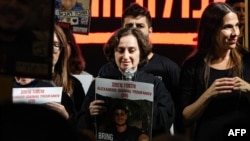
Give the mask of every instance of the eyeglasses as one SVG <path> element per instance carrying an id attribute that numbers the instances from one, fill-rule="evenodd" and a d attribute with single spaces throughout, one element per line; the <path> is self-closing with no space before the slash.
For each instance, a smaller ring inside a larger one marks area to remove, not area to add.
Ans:
<path id="1" fill-rule="evenodd" d="M 63 45 L 62 44 L 57 42 L 53 42 L 53 47 L 55 51 L 60 51 L 63 47 Z"/>

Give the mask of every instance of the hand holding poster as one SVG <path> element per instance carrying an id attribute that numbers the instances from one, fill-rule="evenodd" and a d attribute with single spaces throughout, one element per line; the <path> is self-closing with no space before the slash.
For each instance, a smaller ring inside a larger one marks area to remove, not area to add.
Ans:
<path id="1" fill-rule="evenodd" d="M 107 141 L 118 140 L 130 140 L 128 141 L 137 140 L 143 138 L 147 140 L 151 139 L 152 126 L 153 102 L 153 85 L 147 83 L 117 80 L 98 78 L 96 78 L 96 99 L 101 99 L 105 101 L 104 105 L 108 109 L 106 113 L 101 116 L 97 118 L 97 122 L 96 126 L 97 132 L 97 140 Z"/>
<path id="2" fill-rule="evenodd" d="M 12 93 L 12 97 L 13 103 L 24 103 L 39 104 L 43 104 L 49 102 L 56 102 L 61 103 L 62 91 L 62 87 L 37 87 L 35 88 L 13 88 Z"/>
<path id="3" fill-rule="evenodd" d="M 55 21 L 61 26 L 72 29 L 73 32 L 76 33 L 84 34 L 88 34 L 89 30 L 90 18 L 90 8 L 91 0 L 56 0 L 55 11 Z"/>

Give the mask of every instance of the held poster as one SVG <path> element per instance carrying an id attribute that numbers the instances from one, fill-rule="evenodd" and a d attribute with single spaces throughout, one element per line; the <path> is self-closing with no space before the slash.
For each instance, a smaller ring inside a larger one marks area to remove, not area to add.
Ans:
<path id="1" fill-rule="evenodd" d="M 54 27 L 54 0 L 15 0 L 15 3 L 11 0 L 0 0 L 0 65 L 0 74 L 7 75 L 11 75 L 20 76 L 41 78 L 45 79 L 47 78 L 51 78 L 52 54 L 53 29 Z"/>
<path id="2" fill-rule="evenodd" d="M 85 34 L 87 35 L 89 33 L 91 14 L 90 16 L 91 0 L 56 0 L 55 9 L 55 20 L 57 24 L 66 28 L 70 28 L 74 33 Z"/>
<path id="3" fill-rule="evenodd" d="M 107 112 L 100 116 L 96 117 L 96 137 L 98 141 L 113 141 L 122 139 L 125 140 L 135 140 L 142 139 L 151 140 L 152 136 L 153 100 L 153 85 L 148 83 L 136 82 L 120 80 L 105 79 L 101 78 L 96 78 L 96 88 L 95 86 L 96 94 L 96 99 L 100 99 L 105 101 L 104 105 L 107 109 Z M 119 128 L 125 125 L 127 126 L 126 130 L 121 133 L 118 132 Z"/>
<path id="4" fill-rule="evenodd" d="M 43 104 L 49 102 L 56 102 L 61 103 L 62 91 L 62 87 L 37 87 L 35 88 L 13 88 L 12 93 L 12 102 L 15 103 L 21 103 L 38 104 Z"/>

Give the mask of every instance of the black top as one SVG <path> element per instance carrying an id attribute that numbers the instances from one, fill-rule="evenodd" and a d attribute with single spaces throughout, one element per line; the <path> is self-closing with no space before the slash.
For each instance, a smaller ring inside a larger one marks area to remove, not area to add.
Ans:
<path id="1" fill-rule="evenodd" d="M 174 109 L 174 105 L 173 101 L 169 92 L 165 87 L 163 83 L 160 79 L 156 78 L 152 75 L 144 72 L 142 71 L 137 71 L 135 76 L 133 79 L 133 81 L 149 83 L 154 84 L 154 92 L 153 113 L 153 124 L 152 122 L 153 128 L 152 132 L 153 136 L 154 136 L 158 134 L 169 132 L 171 126 L 174 120 L 175 111 Z M 83 106 L 83 112 L 79 115 L 78 119 L 79 121 L 78 125 L 84 128 L 94 129 L 93 125 L 94 119 L 90 116 L 89 109 L 90 102 L 92 102 L 95 98 L 95 81 L 93 81 L 86 96 Z M 110 67 L 106 70 L 103 70 L 103 73 L 98 77 L 105 78 L 114 79 L 118 80 L 122 80 L 122 75 L 118 68 L 114 67 Z"/>
<path id="2" fill-rule="evenodd" d="M 157 77 L 163 81 L 167 89 L 170 91 L 171 95 L 175 101 L 175 96 L 179 94 L 178 91 L 179 87 L 179 83 L 180 67 L 174 62 L 168 58 L 155 53 L 154 54 L 147 64 L 142 67 L 139 68 L 139 70 L 142 70 L 148 73 L 152 74 Z"/>
<path id="3" fill-rule="evenodd" d="M 76 78 L 73 76 L 71 76 L 71 77 L 73 81 L 73 93 L 70 98 L 69 95 L 65 93 L 63 93 L 62 98 L 62 102 L 61 102 L 65 107 L 71 117 L 71 118 L 75 119 L 76 114 L 81 111 L 81 107 L 85 98 L 85 93 L 82 86 L 81 82 Z"/>
<path id="4" fill-rule="evenodd" d="M 250 104 L 247 96 L 250 93 L 234 91 L 232 93 L 219 95 L 213 98 L 208 105 L 203 114 L 196 122 L 196 128 L 194 136 L 194 141 L 219 141 L 223 140 L 225 133 L 226 128 L 235 127 L 249 124 L 250 122 L 249 117 L 250 119 Z M 182 93 L 181 94 L 181 105 L 182 109 L 196 101 L 206 89 L 203 77 L 204 73 L 203 68 L 204 64 L 204 60 L 202 56 L 196 56 L 191 58 L 185 62 L 184 66 L 181 73 L 181 81 L 180 81 Z M 223 77 L 233 77 L 230 73 L 230 69 L 226 70 L 218 70 L 211 68 L 210 73 L 210 77 L 208 87 L 215 81 L 213 80 Z M 246 82 L 250 83 L 250 66 L 249 59 L 243 58 L 244 66 L 243 77 Z"/>
<path id="5" fill-rule="evenodd" d="M 169 91 L 175 104 L 176 114 L 174 124 L 174 132 L 177 133 L 181 133 L 183 132 L 181 127 L 180 118 L 181 114 L 179 106 L 179 104 L 180 94 L 179 87 L 180 67 L 174 62 L 168 58 L 155 53 L 154 54 L 147 64 L 140 68 L 140 70 L 143 70 L 148 73 L 152 74 L 156 77 L 160 78 L 164 83 L 166 87 Z"/>

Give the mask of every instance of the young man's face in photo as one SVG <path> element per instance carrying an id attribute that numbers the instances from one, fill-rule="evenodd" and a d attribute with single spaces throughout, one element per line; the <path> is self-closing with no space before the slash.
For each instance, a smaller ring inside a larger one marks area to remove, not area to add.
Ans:
<path id="1" fill-rule="evenodd" d="M 118 109 L 116 110 L 115 111 L 114 116 L 116 125 L 118 126 L 122 126 L 125 125 L 128 117 L 127 118 L 127 114 L 124 110 Z"/>

